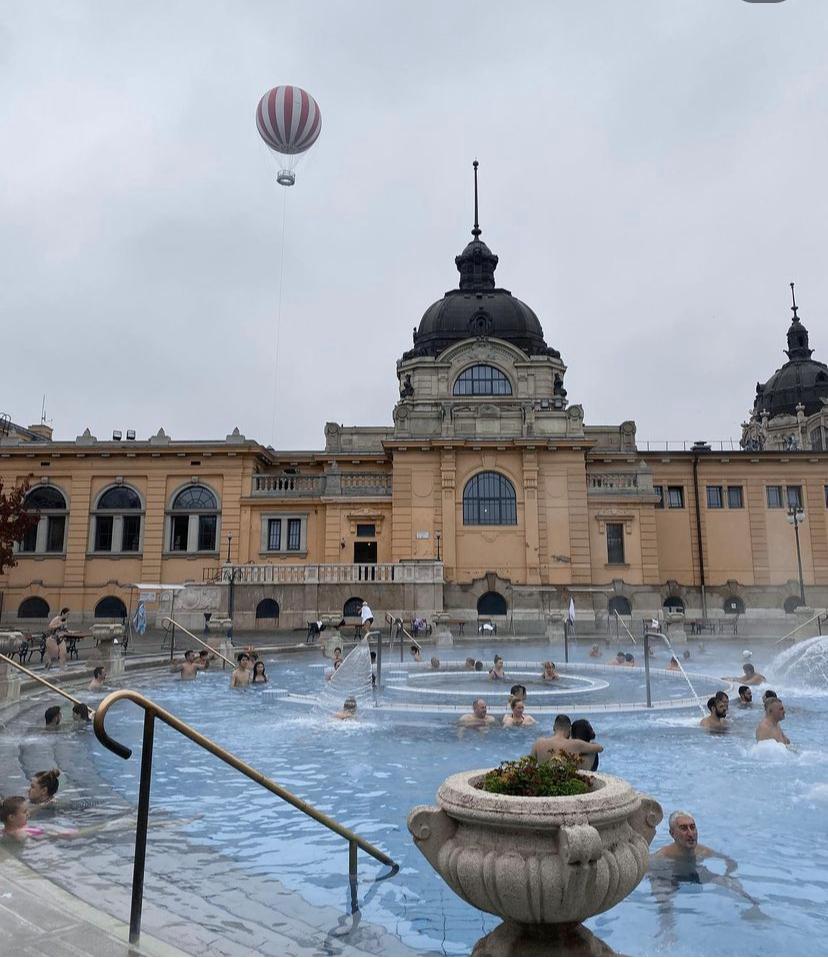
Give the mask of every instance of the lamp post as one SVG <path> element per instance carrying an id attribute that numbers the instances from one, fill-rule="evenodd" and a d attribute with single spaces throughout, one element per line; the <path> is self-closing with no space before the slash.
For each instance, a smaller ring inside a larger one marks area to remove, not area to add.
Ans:
<path id="1" fill-rule="evenodd" d="M 228 533 L 227 538 L 227 557 L 226 561 L 228 565 L 231 560 L 231 556 L 230 552 L 231 550 L 231 546 L 232 534 Z"/>
<path id="2" fill-rule="evenodd" d="M 436 546 L 437 550 L 436 561 L 440 561 L 441 558 L 440 553 L 440 549 L 441 533 L 437 531 L 435 535 L 436 537 Z"/>
<path id="3" fill-rule="evenodd" d="M 802 605 L 806 605 L 800 544 L 799 527 L 804 521 L 805 515 L 804 510 L 801 505 L 791 504 L 788 509 L 787 518 L 789 522 L 793 525 L 795 534 L 798 568 L 800 591 L 800 597 Z"/>

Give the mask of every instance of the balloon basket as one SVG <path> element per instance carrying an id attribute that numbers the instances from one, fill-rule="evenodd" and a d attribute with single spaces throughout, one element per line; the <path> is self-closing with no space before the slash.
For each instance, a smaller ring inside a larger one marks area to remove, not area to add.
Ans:
<path id="1" fill-rule="evenodd" d="M 295 184 L 295 173 L 289 170 L 280 170 L 277 175 L 277 182 L 283 186 L 291 186 Z"/>

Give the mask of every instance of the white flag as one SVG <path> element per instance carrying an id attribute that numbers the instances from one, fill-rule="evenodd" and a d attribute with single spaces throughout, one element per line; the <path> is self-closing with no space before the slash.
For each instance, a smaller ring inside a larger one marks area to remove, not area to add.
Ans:
<path id="1" fill-rule="evenodd" d="M 575 611 L 574 598 L 570 596 L 570 600 L 567 618 L 570 624 L 575 624 Z"/>

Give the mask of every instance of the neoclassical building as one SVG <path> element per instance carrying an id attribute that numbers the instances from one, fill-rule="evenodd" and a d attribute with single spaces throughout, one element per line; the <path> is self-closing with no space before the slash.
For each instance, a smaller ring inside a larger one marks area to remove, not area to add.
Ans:
<path id="1" fill-rule="evenodd" d="M 56 439 L 47 426 L 18 427 L 7 417 L 0 419 L 0 474 L 5 484 L 30 481 L 29 505 L 40 516 L 36 527 L 17 548 L 17 565 L 0 578 L 2 624 L 37 627 L 63 605 L 85 619 L 120 617 L 144 600 L 150 615 L 169 611 L 170 597 L 160 585 L 187 584 L 176 596 L 176 618 L 202 625 L 204 613 L 231 613 L 237 628 L 302 626 L 323 614 L 351 613 L 364 597 L 380 615 L 448 612 L 452 618 L 473 620 L 480 614 L 499 616 L 517 632 L 532 631 L 548 611 L 561 610 L 574 596 L 579 619 L 605 621 L 609 612 L 645 617 L 665 607 L 684 608 L 689 616 L 783 615 L 801 603 L 796 537 L 788 512 L 795 506 L 806 604 L 828 606 L 828 457 L 823 410 L 828 399 L 828 368 L 812 359 L 807 333 L 796 312 L 788 334 L 788 362 L 760 387 L 740 449 L 721 451 L 700 442 L 688 449 L 654 451 L 637 448 L 635 422 L 588 426 L 582 405 L 568 398 L 562 354 L 548 342 L 533 310 L 496 281 L 498 258 L 483 241 L 476 222 L 471 241 L 456 259 L 460 284 L 427 308 L 396 368 L 401 393 L 389 426 L 326 425 L 324 450 L 276 452 L 236 431 L 219 441 L 179 440 L 169 436 L 96 438 L 87 429 L 72 440 Z"/>

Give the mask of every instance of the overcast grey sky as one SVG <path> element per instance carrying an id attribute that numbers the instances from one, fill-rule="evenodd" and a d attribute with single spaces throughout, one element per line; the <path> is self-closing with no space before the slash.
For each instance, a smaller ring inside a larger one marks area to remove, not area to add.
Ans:
<path id="1" fill-rule="evenodd" d="M 756 386 L 782 363 L 792 279 L 817 358 L 828 361 L 826 238 L 828 227 L 828 4 L 820 0 L 757 3 L 729 0 L 547 0 L 539 2 L 189 2 L 4 2 L 0 6 L 0 300 L 4 378 L 0 409 L 25 424 L 39 420 L 42 393 L 58 438 L 73 438 L 88 425 L 101 438 L 130 427 L 143 439 L 162 425 L 175 439 L 222 437 L 237 424 L 247 436 L 271 443 L 283 191 L 253 121 L 258 98 L 271 86 L 291 82 L 311 91 L 322 108 L 323 132 L 288 194 L 275 441 L 280 448 L 322 448 L 324 422 L 389 424 L 397 392 L 395 367 L 426 307 L 458 282 L 453 259 L 470 237 L 472 158 L 480 158 L 482 237 L 500 257 L 497 281 L 532 306 L 567 365 L 569 400 L 583 403 L 588 424 L 637 420 L 639 439 L 737 438 Z"/>

